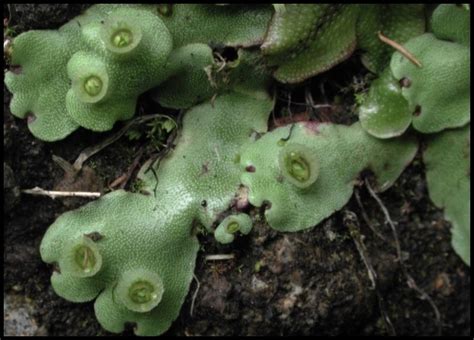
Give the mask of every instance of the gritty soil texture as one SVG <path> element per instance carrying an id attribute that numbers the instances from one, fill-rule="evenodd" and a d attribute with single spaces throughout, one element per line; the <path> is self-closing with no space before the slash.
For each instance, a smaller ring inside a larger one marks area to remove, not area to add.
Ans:
<path id="1" fill-rule="evenodd" d="M 218 245 L 210 235 L 200 235 L 201 247 L 196 264 L 195 277 L 180 315 L 166 335 L 384 335 L 393 334 L 382 315 L 388 316 L 397 335 L 438 335 L 438 326 L 432 305 L 409 286 L 397 256 L 392 232 L 380 207 L 362 182 L 356 188 L 362 205 L 353 196 L 347 205 L 313 229 L 295 233 L 282 233 L 272 230 L 264 223 L 263 210 L 250 211 L 258 222 L 249 235 L 238 239 L 232 245 Z M 49 285 L 52 266 L 40 261 L 39 244 L 49 225 L 63 212 L 76 208 L 91 200 L 85 199 L 53 200 L 47 197 L 19 194 L 19 189 L 38 187 L 49 189 L 69 186 L 64 180 L 64 172 L 52 159 L 53 154 L 72 163 L 84 148 L 99 143 L 124 125 L 118 124 L 112 132 L 99 134 L 80 129 L 61 142 L 47 143 L 35 139 L 28 130 L 26 122 L 13 117 L 8 110 L 11 95 L 4 89 L 4 162 L 12 170 L 3 170 L 10 173 L 3 192 L 10 204 L 4 204 L 4 296 L 8 302 L 5 316 L 6 334 L 67 335 L 111 335 L 100 327 L 94 316 L 93 303 L 75 304 L 58 297 Z M 427 194 L 423 163 L 419 154 L 392 188 L 379 195 L 396 224 L 404 266 L 419 288 L 431 297 L 441 316 L 441 334 L 446 335 L 470 335 L 470 270 L 453 251 L 450 244 L 450 224 L 444 221 L 442 211 L 433 206 Z M 357 118 L 349 114 L 353 100 L 353 92 L 359 84 L 352 78 L 362 79 L 365 74 L 355 56 L 338 67 L 298 87 L 278 89 L 276 117 L 269 122 L 273 126 L 288 123 L 279 113 L 289 108 L 296 118 L 308 114 L 303 104 L 306 97 L 305 89 L 310 87 L 315 104 L 339 102 L 333 109 L 317 111 L 316 118 L 341 123 L 349 123 Z M 143 145 L 123 137 L 87 161 L 88 173 L 79 176 L 79 188 L 105 190 L 112 181 L 127 172 Z M 16 25 L 18 32 L 33 28 L 56 28 L 79 13 L 85 5 L 9 5 L 15 9 L 11 24 Z M 372 264 L 377 274 L 375 290 L 353 239 L 361 239 L 366 248 L 366 257 Z M 344 216 L 351 212 L 356 214 L 357 234 L 351 233 Z M 217 261 L 205 260 L 210 254 L 233 254 L 234 259 Z M 24 320 L 15 320 L 22 312 L 35 327 L 22 331 Z M 151 156 L 152 150 L 147 147 L 139 165 Z M 132 324 L 123 335 L 132 335 Z M 376 229 L 384 239 L 380 238 L 372 229 Z M 287 96 L 291 91 L 291 105 Z"/>

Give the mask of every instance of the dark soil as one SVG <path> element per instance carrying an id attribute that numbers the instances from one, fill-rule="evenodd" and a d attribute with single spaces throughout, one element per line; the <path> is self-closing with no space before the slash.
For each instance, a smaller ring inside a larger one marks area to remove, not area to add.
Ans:
<path id="1" fill-rule="evenodd" d="M 313 229 L 296 233 L 279 233 L 260 222 L 249 235 L 227 246 L 217 245 L 210 236 L 201 236 L 201 250 L 198 256 L 195 273 L 201 287 L 194 281 L 180 315 L 167 334 L 174 335 L 385 335 L 394 334 L 382 316 L 387 314 L 397 335 L 438 335 L 438 325 L 432 305 L 410 286 L 398 260 L 391 231 L 379 206 L 362 183 L 355 189 L 360 196 L 363 209 L 354 196 L 344 208 Z M 80 129 L 61 142 L 47 143 L 35 139 L 27 129 L 26 122 L 13 117 L 8 110 L 10 94 L 4 89 L 4 161 L 11 169 L 4 191 L 4 295 L 28 305 L 29 314 L 37 327 L 24 334 L 49 335 L 111 335 L 100 327 L 95 318 L 92 303 L 75 304 L 58 297 L 52 290 L 49 280 L 53 268 L 40 260 L 39 244 L 48 226 L 63 212 L 76 208 L 90 200 L 84 199 L 53 200 L 47 197 L 19 194 L 19 189 L 38 187 L 49 189 L 64 185 L 64 171 L 51 159 L 54 154 L 72 163 L 82 150 L 101 141 L 119 129 L 101 135 Z M 394 186 L 380 196 L 396 225 L 405 267 L 420 289 L 430 296 L 441 316 L 441 334 L 446 335 L 470 335 L 470 270 L 453 251 L 450 244 L 450 224 L 444 221 L 442 211 L 433 206 L 427 195 L 423 166 L 419 155 L 402 175 Z M 341 110 L 318 111 L 318 118 L 347 123 L 355 117 L 341 114 L 350 110 L 354 82 L 351 75 L 364 76 L 355 57 L 335 69 L 295 89 L 279 88 L 279 110 L 289 106 L 295 116 L 306 109 L 297 103 L 304 102 L 304 88 L 311 87 L 315 103 L 339 101 Z M 84 176 L 81 186 L 85 188 L 105 187 L 126 172 L 143 145 L 123 137 L 85 162 L 96 176 Z M 85 5 L 9 5 L 12 12 L 11 23 L 19 32 L 33 28 L 56 28 L 80 12 Z M 354 242 L 359 236 L 367 249 L 366 256 L 377 272 L 377 286 L 374 290 L 367 270 Z M 351 211 L 357 216 L 359 235 L 351 233 L 344 216 Z M 206 261 L 206 256 L 211 254 L 234 254 L 232 260 Z M 386 241 L 379 238 L 368 225 L 367 221 L 382 234 Z M 151 154 L 148 148 L 140 160 L 141 165 Z M 12 333 L 16 326 L 5 329 L 7 336 L 23 332 Z M 292 92 L 292 104 L 288 105 L 287 92 Z M 20 321 L 8 319 L 6 314 L 5 325 Z M 278 114 L 272 124 L 284 121 Z M 123 334 L 133 334 L 131 328 Z"/>

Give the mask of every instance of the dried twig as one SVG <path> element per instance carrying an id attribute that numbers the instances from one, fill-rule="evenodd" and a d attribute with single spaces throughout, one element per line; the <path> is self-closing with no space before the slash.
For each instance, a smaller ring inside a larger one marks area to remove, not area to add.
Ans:
<path id="1" fill-rule="evenodd" d="M 420 299 L 428 301 L 432 308 L 434 312 L 436 320 L 438 331 L 438 335 L 441 335 L 441 315 L 437 307 L 431 297 L 423 290 L 418 286 L 413 278 L 409 273 L 404 263 L 404 258 L 402 257 L 400 244 L 395 224 L 392 220 L 388 211 L 388 210 L 375 192 L 370 185 L 366 178 L 365 183 L 368 190 L 371 195 L 376 201 L 385 215 L 386 223 L 388 223 L 392 231 L 393 236 L 397 253 L 398 260 L 400 263 L 401 268 L 406 280 L 408 287 L 415 290 L 416 292 L 420 294 Z"/>
<path id="2" fill-rule="evenodd" d="M 75 168 L 67 161 L 61 157 L 53 154 L 52 156 L 52 160 L 64 171 L 66 177 L 75 178 L 79 174 L 79 170 Z"/>
<path id="3" fill-rule="evenodd" d="M 48 196 L 54 199 L 57 197 L 87 197 L 91 198 L 100 197 L 102 193 L 98 192 L 85 192 L 63 191 L 55 191 L 45 190 L 41 188 L 37 187 L 36 187 L 32 189 L 25 189 L 20 191 L 23 193 L 37 195 Z"/>
<path id="4" fill-rule="evenodd" d="M 113 180 L 112 183 L 109 184 L 108 187 L 110 190 L 114 190 L 114 188 L 120 185 L 125 182 L 127 178 L 127 174 L 123 174 Z"/>
<path id="5" fill-rule="evenodd" d="M 382 240 L 386 242 L 388 242 L 388 240 L 373 226 L 368 217 L 364 207 L 360 198 L 360 196 L 358 191 L 357 188 L 354 192 L 355 194 L 356 200 L 361 210 L 361 213 L 364 220 L 366 224 L 374 233 L 374 234 Z"/>
<path id="6" fill-rule="evenodd" d="M 379 30 L 378 35 L 379 39 L 383 42 L 387 44 L 395 49 L 415 65 L 421 68 L 422 66 L 421 62 L 409 51 L 401 45 L 385 36 Z"/>
<path id="7" fill-rule="evenodd" d="M 221 72 L 225 67 L 226 65 L 226 61 L 219 52 L 214 52 L 214 55 L 219 59 L 220 63 L 220 65 L 216 72 L 217 73 Z M 218 64 L 219 66 L 219 63 Z"/>
<path id="8" fill-rule="evenodd" d="M 390 319 L 386 310 L 384 301 L 383 297 L 378 288 L 377 279 L 377 275 L 375 270 L 372 265 L 369 257 L 367 253 L 367 249 L 364 244 L 360 233 L 359 222 L 356 214 L 351 211 L 345 210 L 344 213 L 344 223 L 348 228 L 351 236 L 362 259 L 366 267 L 368 272 L 368 276 L 372 284 L 371 289 L 375 290 L 377 297 L 380 311 L 387 329 L 391 335 L 396 335 L 395 329 Z"/>
<path id="9" fill-rule="evenodd" d="M 367 250 L 364 244 L 360 233 L 359 224 L 356 214 L 353 212 L 345 209 L 344 214 L 344 225 L 350 230 L 350 234 L 363 261 L 368 271 L 368 275 L 372 285 L 371 289 L 375 289 L 377 276 L 375 271 L 367 255 Z"/>
<path id="10" fill-rule="evenodd" d="M 330 108 L 334 106 L 333 104 L 314 104 L 312 107 L 316 109 L 325 108 Z M 308 106 L 308 102 L 304 102 L 292 101 L 291 103 L 292 105 L 303 106 Z M 280 100 L 284 101 L 288 100 L 288 97 L 284 97 L 279 95 L 275 98 L 277 98 Z"/>
<path id="11" fill-rule="evenodd" d="M 95 145 L 88 147 L 82 151 L 72 166 L 77 170 L 81 170 L 83 164 L 86 160 L 117 140 L 125 134 L 133 125 L 142 123 L 157 118 L 165 116 L 161 114 L 152 114 L 138 117 L 126 124 L 123 128 L 113 135 L 101 142 Z"/>
<path id="12" fill-rule="evenodd" d="M 314 104 L 314 100 L 311 92 L 310 87 L 306 87 L 305 90 L 305 101 L 307 102 L 303 103 L 293 102 L 292 104 L 306 105 L 307 106 L 311 108 L 317 109 L 324 108 L 330 108 L 334 106 L 333 104 Z"/>
<path id="13" fill-rule="evenodd" d="M 197 295 L 200 288 L 200 283 L 195 274 L 193 272 L 193 277 L 197 284 L 195 292 L 194 291 L 193 295 L 190 308 L 190 316 L 193 317 L 193 313 L 196 297 L 197 299 Z"/>
<path id="14" fill-rule="evenodd" d="M 205 260 L 208 261 L 226 260 L 229 260 L 234 258 L 236 256 L 233 254 L 216 254 L 212 255 L 209 255 L 205 256 Z"/>
<path id="15" fill-rule="evenodd" d="M 138 154 L 133 161 L 128 170 L 126 174 L 125 180 L 121 183 L 119 187 L 120 189 L 124 189 L 131 176 L 138 165 L 141 158 L 142 157 L 145 150 L 145 148 L 143 147 L 139 150 Z"/>
<path id="16" fill-rule="evenodd" d="M 288 93 L 288 99 L 287 108 L 290 118 L 292 118 L 291 104 L 292 98 L 291 100 L 292 94 L 292 93 L 290 90 Z"/>
<path id="17" fill-rule="evenodd" d="M 387 208 L 385 206 L 381 200 L 375 192 L 370 185 L 368 180 L 366 178 L 365 180 L 365 184 L 370 194 L 376 201 L 383 212 L 386 220 L 386 224 L 387 222 L 391 228 L 395 244 L 395 246 L 397 254 L 397 262 L 398 260 L 401 264 L 403 263 L 403 259 L 399 240 L 397 231 L 396 230 L 395 224 L 391 219 L 390 215 Z"/>
<path id="18" fill-rule="evenodd" d="M 125 187 L 132 176 L 133 172 L 138 165 L 139 162 L 142 157 L 145 150 L 146 149 L 142 146 L 138 151 L 137 155 L 130 166 L 128 168 L 127 172 L 121 175 L 117 178 L 110 184 L 109 183 L 109 188 L 112 189 L 118 186 L 119 190 L 120 189 L 126 188 Z"/>
<path id="19" fill-rule="evenodd" d="M 322 110 L 320 109 L 327 108 L 332 108 L 336 105 L 326 103 L 324 104 L 315 104 L 312 95 L 311 89 L 307 86 L 305 89 L 305 100 L 306 108 L 310 110 L 310 116 L 316 118 L 314 115 L 314 109 L 319 111 L 321 117 L 320 121 L 327 122 L 331 121 L 330 117 Z"/>
<path id="20" fill-rule="evenodd" d="M 217 93 L 215 93 L 211 98 L 210 103 L 212 108 L 214 108 L 215 101 L 217 97 Z"/>
<path id="21" fill-rule="evenodd" d="M 12 21 L 12 19 L 16 13 L 16 11 L 15 6 L 11 6 L 11 4 L 7 4 L 8 11 L 9 15 L 8 19 L 8 23 L 9 25 Z"/>
<path id="22" fill-rule="evenodd" d="M 4 38 L 4 57 L 8 59 L 11 55 L 12 41 L 10 38 L 6 38 L 5 40 Z"/>

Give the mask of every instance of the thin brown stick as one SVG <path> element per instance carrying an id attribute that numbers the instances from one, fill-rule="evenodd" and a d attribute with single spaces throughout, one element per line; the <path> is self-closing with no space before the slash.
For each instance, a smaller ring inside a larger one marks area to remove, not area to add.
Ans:
<path id="1" fill-rule="evenodd" d="M 379 39 L 383 42 L 387 44 L 395 49 L 414 64 L 415 65 L 421 68 L 422 66 L 421 62 L 409 51 L 401 45 L 398 43 L 383 35 L 381 31 L 379 31 L 378 34 Z"/>
<path id="2" fill-rule="evenodd" d="M 10 38 L 6 38 L 5 40 L 4 38 L 4 58 L 9 59 L 11 57 L 12 49 L 12 40 Z"/>
<path id="3" fill-rule="evenodd" d="M 88 147 L 82 151 L 72 166 L 77 170 L 81 170 L 83 164 L 86 160 L 117 140 L 125 134 L 133 125 L 138 124 L 161 117 L 165 116 L 161 114 L 151 114 L 138 117 L 131 121 L 126 124 L 123 128 L 113 135 L 101 142 L 95 145 Z"/>
<path id="4" fill-rule="evenodd" d="M 288 93 L 288 100 L 287 109 L 291 120 L 292 117 L 291 104 L 292 98 L 291 100 L 292 96 L 292 94 L 290 90 Z"/>
<path id="5" fill-rule="evenodd" d="M 137 155 L 130 166 L 126 174 L 126 176 L 123 182 L 121 183 L 119 187 L 120 189 L 124 189 L 126 185 L 130 179 L 134 171 L 138 165 L 140 160 L 144 153 L 145 150 L 146 149 L 142 146 L 138 152 Z"/>
<path id="6" fill-rule="evenodd" d="M 200 283 L 195 274 L 193 272 L 193 277 L 196 282 L 197 286 L 192 298 L 190 309 L 190 316 L 193 317 L 193 313 L 194 309 L 195 301 L 197 297 L 198 292 L 200 288 Z"/>
<path id="7" fill-rule="evenodd" d="M 403 273 L 406 279 L 407 284 L 409 288 L 413 289 L 420 294 L 420 299 L 428 301 L 432 308 L 434 312 L 436 320 L 438 331 L 438 335 L 441 335 L 442 324 L 441 321 L 441 315 L 436 305 L 430 296 L 416 284 L 416 282 L 413 278 L 409 273 L 404 263 L 404 259 L 401 253 L 401 249 L 399 240 L 398 235 L 395 224 L 392 220 L 388 211 L 388 210 L 375 192 L 370 185 L 368 180 L 366 178 L 365 184 L 370 194 L 375 199 L 385 216 L 386 223 L 388 223 L 392 231 L 393 236 L 395 243 L 397 254 L 398 260 Z"/>
<path id="8" fill-rule="evenodd" d="M 225 260 L 229 260 L 234 258 L 236 256 L 233 254 L 217 254 L 213 255 L 209 255 L 205 256 L 205 260 L 208 261 Z"/>
<path id="9" fill-rule="evenodd" d="M 362 203 L 358 190 L 357 189 L 353 192 L 355 193 L 356 200 L 361 210 L 362 216 L 366 224 L 372 231 L 378 237 L 382 240 L 386 242 L 388 242 L 388 240 L 374 227 L 369 218 Z"/>
<path id="10" fill-rule="evenodd" d="M 52 155 L 52 159 L 58 166 L 62 168 L 65 173 L 70 176 L 75 177 L 78 173 L 80 171 L 75 168 L 67 161 L 61 157 L 60 156 Z"/>
<path id="11" fill-rule="evenodd" d="M 127 174 L 124 173 L 117 178 L 112 181 L 113 182 L 109 184 L 108 187 L 110 190 L 114 190 L 114 188 L 122 184 L 127 178 Z M 123 188 L 118 188 L 121 189 Z"/>
<path id="12" fill-rule="evenodd" d="M 100 197 L 102 193 L 98 192 L 84 192 L 62 191 L 55 191 L 45 190 L 41 188 L 37 187 L 36 187 L 32 189 L 25 189 L 20 191 L 23 193 L 35 195 L 39 195 L 51 197 L 53 200 L 57 197 L 86 197 L 91 198 Z"/>
<path id="13" fill-rule="evenodd" d="M 214 55 L 219 59 L 220 63 L 220 65 L 216 72 L 217 73 L 221 72 L 225 67 L 226 65 L 226 61 L 219 52 L 214 52 Z M 218 64 L 219 66 L 219 63 Z"/>
<path id="14" fill-rule="evenodd" d="M 361 257 L 368 272 L 368 276 L 373 286 L 369 288 L 374 290 L 377 296 L 380 311 L 387 329 L 391 335 L 396 335 L 395 329 L 387 313 L 383 297 L 378 288 L 376 271 L 373 267 L 369 257 L 367 249 L 365 245 L 361 236 L 359 222 L 357 216 L 354 212 L 345 209 L 343 218 L 344 224 L 349 230 L 351 236 Z"/>
<path id="15" fill-rule="evenodd" d="M 367 255 L 367 250 L 362 240 L 359 227 L 359 223 L 356 214 L 353 212 L 345 209 L 344 214 L 344 224 L 349 230 L 351 236 L 362 259 L 366 267 L 368 272 L 368 276 L 371 282 L 372 286 L 370 289 L 375 289 L 376 285 L 375 281 L 377 277 L 376 273 Z"/>

